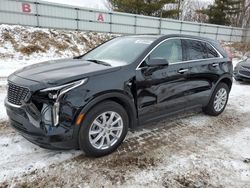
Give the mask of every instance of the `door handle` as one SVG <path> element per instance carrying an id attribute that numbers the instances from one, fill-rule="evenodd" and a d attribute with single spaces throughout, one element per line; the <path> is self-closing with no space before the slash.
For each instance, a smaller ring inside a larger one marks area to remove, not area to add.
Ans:
<path id="1" fill-rule="evenodd" d="M 219 63 L 213 63 L 212 66 L 215 67 L 219 66 Z"/>
<path id="2" fill-rule="evenodd" d="M 188 71 L 190 69 L 179 69 L 178 73 L 182 74 Z"/>

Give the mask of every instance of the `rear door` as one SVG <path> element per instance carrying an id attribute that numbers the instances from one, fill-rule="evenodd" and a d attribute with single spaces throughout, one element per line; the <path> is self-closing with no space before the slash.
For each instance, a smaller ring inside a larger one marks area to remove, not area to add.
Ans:
<path id="1" fill-rule="evenodd" d="M 144 122 L 155 119 L 159 118 L 161 116 L 165 116 L 168 114 L 176 113 L 177 111 L 181 111 L 185 109 L 186 99 L 185 94 L 187 87 L 188 64 L 182 62 L 183 60 L 183 55 L 181 41 L 180 39 L 168 39 L 160 44 L 157 48 L 152 51 L 142 63 L 140 67 L 136 71 L 136 80 L 137 102 L 139 117 L 140 122 Z M 169 62 L 169 66 L 162 66 L 150 67 L 146 64 L 149 59 L 156 59 L 158 58 L 164 58 Z"/>
<path id="2" fill-rule="evenodd" d="M 183 44 L 185 51 L 185 58 L 189 65 L 189 76 L 188 80 L 189 84 L 187 90 L 187 106 L 191 108 L 197 106 L 202 106 L 206 105 L 209 99 L 214 83 L 216 83 L 220 76 L 222 72 L 220 67 L 222 62 L 223 62 L 221 57 L 219 53 L 215 50 L 216 49 L 207 42 L 193 39 L 183 39 Z"/>

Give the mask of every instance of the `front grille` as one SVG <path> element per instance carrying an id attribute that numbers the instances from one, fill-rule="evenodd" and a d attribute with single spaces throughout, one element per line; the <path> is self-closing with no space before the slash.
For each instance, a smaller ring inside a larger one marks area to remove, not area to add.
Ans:
<path id="1" fill-rule="evenodd" d="M 241 70 L 238 72 L 242 75 L 250 77 L 250 72 L 248 71 Z"/>
<path id="2" fill-rule="evenodd" d="M 15 85 L 11 83 L 9 83 L 8 86 L 8 95 L 7 93 L 8 102 L 9 102 L 16 105 L 22 105 L 21 101 L 25 99 L 27 96 L 29 92 L 29 90 L 27 88 Z"/>

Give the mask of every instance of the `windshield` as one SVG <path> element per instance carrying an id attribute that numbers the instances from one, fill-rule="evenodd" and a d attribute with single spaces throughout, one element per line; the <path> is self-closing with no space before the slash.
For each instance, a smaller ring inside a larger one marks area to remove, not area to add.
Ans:
<path id="1" fill-rule="evenodd" d="M 131 63 L 138 58 L 141 53 L 153 42 L 152 38 L 147 39 L 149 38 L 124 37 L 120 37 L 109 41 L 105 43 L 93 50 L 88 53 L 82 57 L 85 60 L 95 60 L 102 61 L 108 63 L 112 66 L 117 66 L 129 64 Z"/>

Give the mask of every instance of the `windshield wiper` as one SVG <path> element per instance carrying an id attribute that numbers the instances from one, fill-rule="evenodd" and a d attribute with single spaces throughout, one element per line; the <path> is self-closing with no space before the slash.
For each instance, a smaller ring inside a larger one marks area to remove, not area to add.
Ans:
<path id="1" fill-rule="evenodd" d="M 111 66 L 112 65 L 108 63 L 100 60 L 92 59 L 87 59 L 86 61 L 94 62 L 94 63 L 103 65 L 107 66 Z"/>

